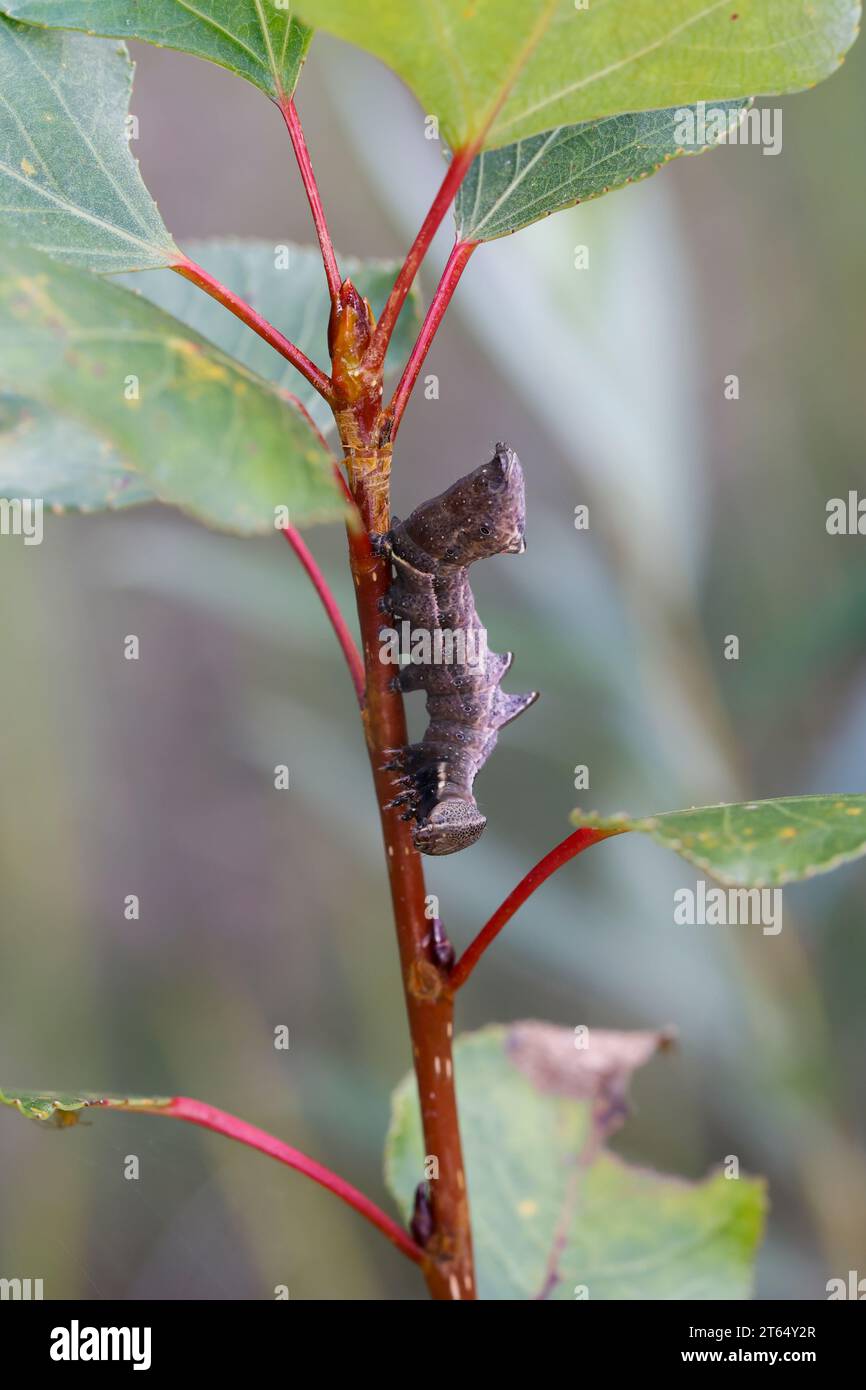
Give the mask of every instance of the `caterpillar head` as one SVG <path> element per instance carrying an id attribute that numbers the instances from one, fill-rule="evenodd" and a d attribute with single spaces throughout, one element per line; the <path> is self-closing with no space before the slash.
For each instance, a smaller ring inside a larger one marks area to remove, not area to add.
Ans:
<path id="1" fill-rule="evenodd" d="M 418 822 L 413 829 L 413 843 L 419 852 L 430 855 L 439 856 L 459 851 L 475 843 L 481 835 L 487 823 L 485 818 L 474 803 L 452 797 L 436 803 L 427 819 Z"/>
<path id="2" fill-rule="evenodd" d="M 466 566 L 478 559 L 502 553 L 521 553 L 525 548 L 525 489 L 523 472 L 516 452 L 507 445 L 499 443 L 490 461 L 482 465 L 412 513 L 405 525 L 412 539 L 429 555 L 446 565 Z"/>

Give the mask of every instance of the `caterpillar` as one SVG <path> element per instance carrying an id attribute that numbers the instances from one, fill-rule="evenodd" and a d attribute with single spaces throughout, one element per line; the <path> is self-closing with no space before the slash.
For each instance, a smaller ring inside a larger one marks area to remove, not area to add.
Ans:
<path id="1" fill-rule="evenodd" d="M 404 806 L 403 819 L 414 821 L 412 836 L 416 849 L 428 855 L 447 855 L 472 845 L 487 825 L 473 795 L 474 780 L 495 747 L 499 731 L 537 699 L 537 693 L 507 694 L 499 688 L 513 655 L 489 652 L 468 578 L 471 563 L 501 553 L 522 553 L 525 549 L 525 501 L 523 472 L 515 450 L 498 443 L 493 458 L 414 510 L 405 522 L 393 516 L 391 528 L 381 541 L 381 549 L 393 566 L 392 581 L 385 603 L 395 624 L 401 622 L 428 642 L 395 679 L 404 692 L 424 689 L 429 723 L 421 742 L 390 752 L 386 767 L 399 773 L 397 794 L 389 806 Z"/>

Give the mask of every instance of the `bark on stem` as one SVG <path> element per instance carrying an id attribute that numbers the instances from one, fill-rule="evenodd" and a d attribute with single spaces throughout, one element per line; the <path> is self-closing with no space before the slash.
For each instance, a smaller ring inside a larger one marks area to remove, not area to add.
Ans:
<path id="1" fill-rule="evenodd" d="M 424 1273 L 434 1300 L 474 1299 L 475 1293 L 469 1211 L 459 1128 L 452 1059 L 453 1007 L 447 976 L 434 962 L 430 950 L 431 921 L 425 916 L 426 891 L 421 860 L 412 843 L 410 827 L 396 810 L 382 810 L 393 794 L 391 774 L 384 770 L 388 749 L 402 747 L 408 741 L 402 695 L 392 687 L 394 668 L 379 661 L 382 602 L 391 583 L 388 563 L 372 549 L 350 546 L 367 678 L 367 698 L 362 716 L 381 818 L 415 1070 L 417 1078 L 426 1155 L 437 1158 L 439 1177 L 429 1183 L 435 1231 L 425 1250 L 430 1259 Z M 369 534 L 383 534 L 390 522 L 389 495 L 390 447 L 366 447 L 345 416 L 340 421 L 351 488 Z"/>

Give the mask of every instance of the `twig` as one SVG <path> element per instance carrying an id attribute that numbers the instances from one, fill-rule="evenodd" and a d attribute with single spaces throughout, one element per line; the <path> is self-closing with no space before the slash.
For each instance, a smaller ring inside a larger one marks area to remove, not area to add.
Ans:
<path id="1" fill-rule="evenodd" d="M 286 527 L 282 533 L 293 548 L 319 596 L 346 660 L 354 686 L 360 708 L 364 709 L 365 693 L 365 676 L 363 664 L 360 654 L 337 602 L 312 554 L 298 531 L 292 527 Z"/>
<path id="2" fill-rule="evenodd" d="M 362 1215 L 405 1255 L 418 1265 L 425 1262 L 425 1253 L 399 1224 L 356 1188 L 323 1165 L 264 1131 L 236 1117 L 207 1104 L 187 1097 L 174 1097 L 167 1106 L 141 1106 L 129 1107 L 133 1113 L 145 1112 L 180 1119 L 206 1128 L 258 1150 L 307 1176 L 331 1192 Z"/>
<path id="3" fill-rule="evenodd" d="M 321 251 L 332 305 L 337 303 L 342 282 L 319 191 L 298 113 L 292 99 L 283 99 L 279 105 L 289 133 L 310 207 Z"/>
<path id="4" fill-rule="evenodd" d="M 462 274 L 472 254 L 479 243 L 458 241 L 453 248 L 426 316 L 417 340 L 388 410 L 393 422 L 390 436 L 392 441 L 396 436 L 401 419 L 425 359 Z"/>
<path id="5" fill-rule="evenodd" d="M 523 904 L 540 886 L 546 879 L 586 848 L 607 838 L 624 832 L 620 829 L 583 827 L 575 831 L 540 860 L 516 886 L 481 930 L 457 962 L 449 978 L 449 986 L 454 992 L 464 985 L 481 957 L 496 937 Z"/>
<path id="6" fill-rule="evenodd" d="M 330 404 L 333 399 L 333 389 L 330 379 L 297 347 L 245 301 L 196 263 L 185 257 L 180 261 L 172 264 L 170 268 L 202 289 L 231 312 L 292 364 Z"/>
<path id="7" fill-rule="evenodd" d="M 402 307 L 434 237 L 458 190 L 481 144 L 481 137 L 465 149 L 454 153 L 439 189 L 398 275 L 375 329 L 369 353 L 367 365 L 373 371 L 384 362 L 388 345 Z"/>

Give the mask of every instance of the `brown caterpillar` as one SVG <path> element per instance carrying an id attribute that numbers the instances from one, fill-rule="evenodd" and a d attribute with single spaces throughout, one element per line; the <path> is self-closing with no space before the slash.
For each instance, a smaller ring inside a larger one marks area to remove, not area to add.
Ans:
<path id="1" fill-rule="evenodd" d="M 499 686 L 513 655 L 489 652 L 469 582 L 468 567 L 477 560 L 501 553 L 522 553 L 525 548 L 525 504 L 523 471 L 515 451 L 499 443 L 492 459 L 413 511 L 404 523 L 395 517 L 381 545 L 395 569 L 386 603 L 394 622 L 409 623 L 414 635 L 425 636 L 430 649 L 404 667 L 396 678 L 402 691 L 426 690 L 429 725 L 421 742 L 393 752 L 388 767 L 399 771 L 399 793 L 389 805 L 404 805 L 404 819 L 415 821 L 412 840 L 419 851 L 432 855 L 450 854 L 476 842 L 487 823 L 472 794 L 475 777 L 492 752 L 500 730 L 536 700 L 537 693 L 505 694 Z"/>

